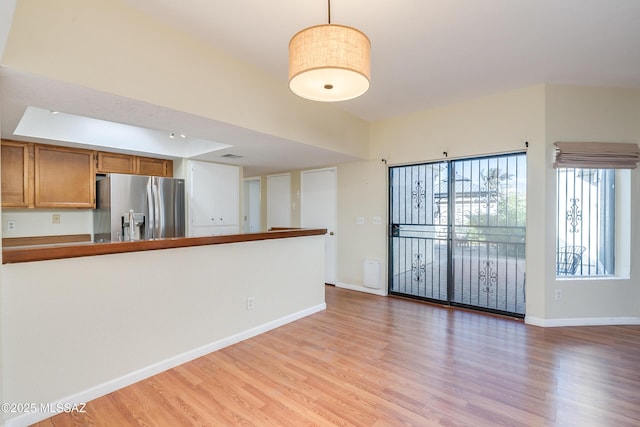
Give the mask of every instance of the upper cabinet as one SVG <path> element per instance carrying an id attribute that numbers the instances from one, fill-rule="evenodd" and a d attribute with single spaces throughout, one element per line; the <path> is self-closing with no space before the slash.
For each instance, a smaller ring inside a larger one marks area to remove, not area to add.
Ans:
<path id="1" fill-rule="evenodd" d="M 97 152 L 97 173 L 112 173 L 135 174 L 135 166 L 136 168 L 135 156 L 114 153 L 102 152 Z"/>
<path id="2" fill-rule="evenodd" d="M 136 157 L 136 174 L 143 175 L 149 175 L 167 177 L 173 177 L 173 162 L 170 160 L 152 158 L 140 157 Z"/>
<path id="3" fill-rule="evenodd" d="M 173 161 L 170 160 L 144 157 L 123 154 L 104 152 L 97 152 L 97 173 L 119 173 L 126 174 L 149 175 L 165 177 L 173 177 Z"/>
<path id="4" fill-rule="evenodd" d="M 2 140 L 1 163 L 2 208 L 95 208 L 95 187 L 96 173 L 116 173 L 173 177 L 173 160 L 151 158 L 122 154 L 104 152 L 16 141 Z"/>
<path id="5" fill-rule="evenodd" d="M 2 202 L 2 207 L 29 207 L 33 206 L 33 189 L 29 187 L 33 185 L 33 171 L 32 166 L 33 148 L 33 144 L 22 143 L 11 141 L 2 141 L 1 154 L 1 168 Z"/>
<path id="6" fill-rule="evenodd" d="M 95 208 L 95 170 L 94 151 L 76 149 L 44 145 L 35 145 L 34 149 L 35 183 L 34 187 L 35 207 L 56 208 Z"/>

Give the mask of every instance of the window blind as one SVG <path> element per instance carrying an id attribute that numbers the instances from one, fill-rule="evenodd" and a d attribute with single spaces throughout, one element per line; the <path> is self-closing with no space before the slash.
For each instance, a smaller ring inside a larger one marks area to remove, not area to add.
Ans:
<path id="1" fill-rule="evenodd" d="M 556 150 L 556 156 L 554 164 L 554 168 L 566 167 L 571 168 L 623 169 L 635 169 L 640 158 L 640 149 L 636 143 L 613 143 L 591 142 L 555 142 Z"/>

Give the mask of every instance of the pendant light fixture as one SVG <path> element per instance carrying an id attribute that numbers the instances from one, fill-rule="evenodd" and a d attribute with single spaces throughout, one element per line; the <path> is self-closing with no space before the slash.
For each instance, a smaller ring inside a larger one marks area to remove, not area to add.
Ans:
<path id="1" fill-rule="evenodd" d="M 370 85 L 370 41 L 364 33 L 354 28 L 331 23 L 331 11 L 330 0 L 328 0 L 328 24 L 313 26 L 300 31 L 291 38 L 289 45 L 289 86 L 292 92 L 301 97 L 315 101 L 328 102 L 344 101 L 358 97 L 367 91 Z"/>

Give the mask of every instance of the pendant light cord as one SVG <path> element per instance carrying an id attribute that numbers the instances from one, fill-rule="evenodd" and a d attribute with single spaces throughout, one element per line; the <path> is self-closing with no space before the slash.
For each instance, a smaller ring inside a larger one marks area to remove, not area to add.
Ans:
<path id="1" fill-rule="evenodd" d="M 328 23 L 331 24 L 331 11 L 330 0 L 328 0 Z"/>

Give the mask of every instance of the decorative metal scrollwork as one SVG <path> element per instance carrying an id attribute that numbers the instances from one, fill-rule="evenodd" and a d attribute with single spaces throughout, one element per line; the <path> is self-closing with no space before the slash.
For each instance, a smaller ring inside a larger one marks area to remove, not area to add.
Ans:
<path id="1" fill-rule="evenodd" d="M 415 188 L 412 192 L 412 198 L 415 202 L 415 207 L 416 209 L 420 209 L 423 205 L 423 203 L 426 197 L 426 193 L 424 188 L 423 187 L 423 181 L 420 180 L 415 182 Z"/>
<path id="2" fill-rule="evenodd" d="M 494 287 L 497 282 L 497 272 L 493 268 L 494 261 L 482 261 L 483 267 L 480 271 L 478 276 L 479 280 L 479 285 L 482 291 L 488 293 L 494 293 Z"/>
<path id="3" fill-rule="evenodd" d="M 578 224 L 582 221 L 582 211 L 579 207 L 578 202 L 581 200 L 578 198 L 570 198 L 571 205 L 567 212 L 567 221 L 570 226 L 568 231 L 575 234 L 579 232 Z"/>
<path id="4" fill-rule="evenodd" d="M 414 261 L 412 264 L 412 272 L 415 280 L 420 281 L 424 280 L 426 270 L 426 266 L 423 260 L 423 255 L 419 253 L 414 256 Z"/>

